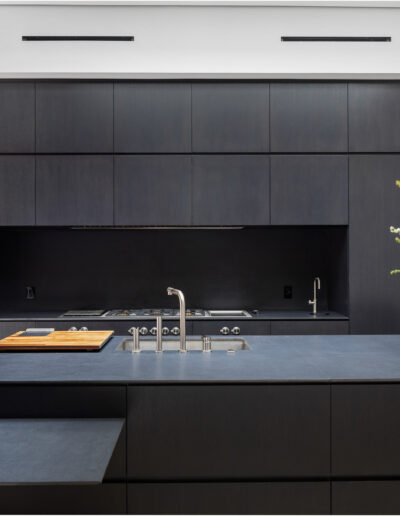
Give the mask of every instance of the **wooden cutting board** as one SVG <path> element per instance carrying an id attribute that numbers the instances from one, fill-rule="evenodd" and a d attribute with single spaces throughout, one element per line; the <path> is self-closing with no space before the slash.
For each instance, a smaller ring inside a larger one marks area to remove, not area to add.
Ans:
<path id="1" fill-rule="evenodd" d="M 54 331 L 44 336 L 28 336 L 20 337 L 19 335 L 24 333 L 24 331 L 20 331 L 8 337 L 0 340 L 0 351 L 63 351 L 67 350 L 84 351 L 95 351 L 100 350 L 111 337 L 115 331 Z"/>

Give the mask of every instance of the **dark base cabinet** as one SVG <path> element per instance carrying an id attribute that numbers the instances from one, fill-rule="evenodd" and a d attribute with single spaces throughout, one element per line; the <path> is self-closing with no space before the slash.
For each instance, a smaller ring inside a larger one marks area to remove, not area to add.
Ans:
<path id="1" fill-rule="evenodd" d="M 330 482 L 256 482 L 246 483 L 240 482 L 200 483 L 148 483 L 128 484 L 128 514 L 328 514 L 330 510 Z"/>
<path id="2" fill-rule="evenodd" d="M 349 334 L 349 325 L 348 321 L 271 321 L 271 335 L 324 335 Z"/>
<path id="3" fill-rule="evenodd" d="M 384 514 L 400 514 L 400 480 L 394 481 L 340 481 L 332 483 L 332 514 L 373 514 L 381 515 Z"/>
<path id="4" fill-rule="evenodd" d="M 0 514 L 121 514 L 126 513 L 126 484 L 122 483 L 76 486 L 0 486 Z"/>

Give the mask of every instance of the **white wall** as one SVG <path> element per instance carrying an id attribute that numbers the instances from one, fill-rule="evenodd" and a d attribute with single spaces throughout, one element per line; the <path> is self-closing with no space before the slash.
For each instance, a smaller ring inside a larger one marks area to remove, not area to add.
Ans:
<path id="1" fill-rule="evenodd" d="M 72 5 L 0 5 L 0 77 L 209 77 L 292 77 L 332 78 L 359 77 L 400 78 L 400 8 L 226 6 Z M 281 35 L 324 36 L 392 36 L 392 43 L 284 43 L 280 41 Z M 22 42 L 21 35 L 135 35 L 135 42 Z"/>

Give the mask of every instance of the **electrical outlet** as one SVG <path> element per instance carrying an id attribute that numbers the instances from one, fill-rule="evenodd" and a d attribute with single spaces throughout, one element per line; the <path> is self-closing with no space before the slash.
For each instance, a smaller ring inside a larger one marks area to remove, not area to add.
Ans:
<path id="1" fill-rule="evenodd" d="M 35 287 L 33 286 L 27 286 L 26 289 L 26 299 L 31 300 L 35 299 L 36 297 Z"/>
<path id="2" fill-rule="evenodd" d="M 291 285 L 285 285 L 284 288 L 284 299 L 292 299 L 293 295 L 293 289 Z"/>

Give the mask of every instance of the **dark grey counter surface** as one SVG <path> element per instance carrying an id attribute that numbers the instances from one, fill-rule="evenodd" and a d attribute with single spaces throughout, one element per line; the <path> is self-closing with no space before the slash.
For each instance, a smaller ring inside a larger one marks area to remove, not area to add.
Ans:
<path id="1" fill-rule="evenodd" d="M 332 335 L 328 336 L 251 336 L 245 337 L 251 347 L 250 351 L 242 351 L 231 354 L 216 352 L 209 354 L 190 352 L 183 354 L 176 352 L 166 352 L 159 354 L 144 352 L 137 354 L 116 350 L 117 346 L 123 337 L 115 337 L 100 352 L 40 353 L 0 353 L 0 383 L 40 383 L 44 382 L 79 383 L 117 383 L 224 382 L 273 382 L 384 382 L 391 381 L 400 382 L 400 335 Z"/>
<path id="2" fill-rule="evenodd" d="M 315 316 L 308 310 L 262 310 L 250 318 L 244 317 L 188 317 L 187 321 L 197 320 L 201 321 L 220 320 L 242 320 L 246 321 L 257 320 L 348 320 L 348 316 L 332 311 L 321 311 Z M 61 317 L 63 312 L 59 311 L 51 311 L 45 312 L 0 312 L 0 322 L 13 321 L 77 321 L 81 320 L 105 321 L 154 320 L 154 317 L 139 316 L 135 317 L 115 317 L 111 318 L 105 317 Z M 178 316 L 174 317 L 164 317 L 165 320 L 179 320 Z"/>

